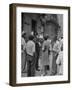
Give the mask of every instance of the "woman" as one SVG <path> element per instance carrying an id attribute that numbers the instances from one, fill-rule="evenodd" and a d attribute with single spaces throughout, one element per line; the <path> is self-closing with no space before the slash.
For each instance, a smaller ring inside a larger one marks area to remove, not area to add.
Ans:
<path id="1" fill-rule="evenodd" d="M 48 75 L 47 74 L 47 70 L 49 67 L 49 54 L 48 53 L 50 42 L 48 39 L 48 36 L 46 36 L 45 35 L 44 40 L 42 47 L 42 63 L 41 61 L 42 65 L 42 76 Z M 48 67 L 48 68 L 47 69 L 47 67 Z"/>
<path id="2" fill-rule="evenodd" d="M 56 60 L 58 56 L 59 50 L 60 50 L 59 47 L 59 42 L 58 42 L 56 37 L 55 36 L 54 42 L 52 44 L 52 58 L 53 56 L 52 60 L 53 58 L 52 63 L 52 68 L 51 75 L 56 75 L 57 73 L 57 67 Z"/>

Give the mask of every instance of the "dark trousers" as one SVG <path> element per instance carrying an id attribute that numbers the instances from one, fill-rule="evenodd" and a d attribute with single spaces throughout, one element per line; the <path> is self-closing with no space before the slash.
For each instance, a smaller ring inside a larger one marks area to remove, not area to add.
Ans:
<path id="1" fill-rule="evenodd" d="M 35 64 L 36 70 L 37 70 L 39 66 L 39 53 L 37 53 L 36 56 L 36 66 Z"/>
<path id="2" fill-rule="evenodd" d="M 27 54 L 27 75 L 28 77 L 35 76 L 35 60 L 34 56 L 31 56 Z"/>

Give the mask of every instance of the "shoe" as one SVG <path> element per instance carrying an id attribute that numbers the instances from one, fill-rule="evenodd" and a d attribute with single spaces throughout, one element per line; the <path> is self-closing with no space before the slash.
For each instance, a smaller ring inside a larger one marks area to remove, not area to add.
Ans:
<path id="1" fill-rule="evenodd" d="M 38 71 L 40 71 L 40 69 L 35 69 Z"/>
<path id="2" fill-rule="evenodd" d="M 27 71 L 25 70 L 23 71 L 21 72 L 23 73 L 27 73 Z"/>
<path id="3" fill-rule="evenodd" d="M 41 76 L 46 76 L 46 74 L 41 74 Z"/>
<path id="4" fill-rule="evenodd" d="M 49 74 L 52 76 L 57 75 L 54 73 Z"/>

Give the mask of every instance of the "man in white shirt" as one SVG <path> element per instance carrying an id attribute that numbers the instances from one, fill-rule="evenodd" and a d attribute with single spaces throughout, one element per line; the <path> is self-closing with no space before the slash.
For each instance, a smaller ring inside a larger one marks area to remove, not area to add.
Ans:
<path id="1" fill-rule="evenodd" d="M 26 47 L 27 59 L 27 74 L 28 78 L 30 76 L 35 76 L 35 44 L 33 40 L 34 39 L 33 35 L 30 35 L 29 37 L 29 41 L 27 42 Z"/>
<path id="2" fill-rule="evenodd" d="M 26 49 L 27 54 L 33 56 L 35 52 L 35 43 L 32 41 L 30 40 L 27 42 Z"/>
<path id="3" fill-rule="evenodd" d="M 22 33 L 21 42 L 21 61 L 22 65 L 21 69 L 22 67 L 22 72 L 24 72 L 26 68 L 26 52 L 25 54 L 26 43 L 25 39 L 26 33 Z"/>
<path id="4" fill-rule="evenodd" d="M 26 44 L 25 40 L 22 36 L 21 41 L 21 47 L 22 45 L 21 49 L 22 48 L 21 50 L 22 54 L 25 49 L 26 45 Z"/>

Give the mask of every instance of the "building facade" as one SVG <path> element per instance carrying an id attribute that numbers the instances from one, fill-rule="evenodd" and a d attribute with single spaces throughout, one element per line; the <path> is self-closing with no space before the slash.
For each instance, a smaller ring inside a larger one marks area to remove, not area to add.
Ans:
<path id="1" fill-rule="evenodd" d="M 60 35 L 59 35 L 62 31 L 63 27 L 62 26 L 63 24 L 59 21 L 61 20 L 62 22 L 62 15 L 52 14 L 45 14 L 31 13 L 22 13 L 22 31 L 23 31 L 27 34 L 27 38 L 31 33 L 32 32 L 33 32 L 35 36 L 36 34 L 40 35 L 45 36 L 47 33 L 52 41 L 55 37 L 56 36 L 60 37 Z"/>

